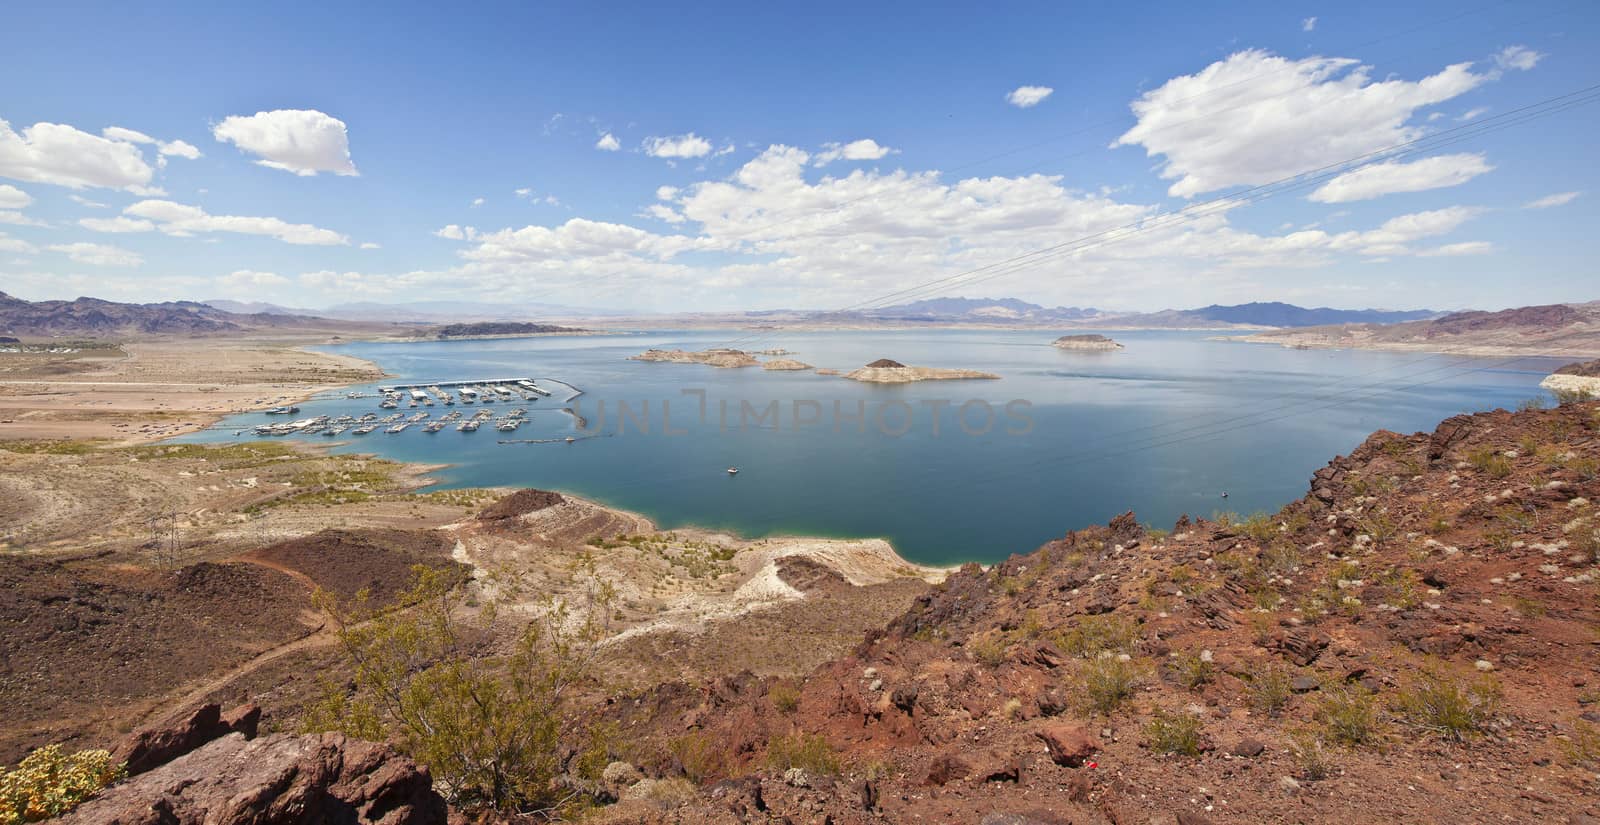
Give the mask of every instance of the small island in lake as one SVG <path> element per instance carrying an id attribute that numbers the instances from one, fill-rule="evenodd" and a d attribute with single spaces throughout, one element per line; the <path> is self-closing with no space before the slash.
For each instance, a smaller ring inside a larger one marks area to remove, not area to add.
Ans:
<path id="1" fill-rule="evenodd" d="M 688 363 L 703 364 L 719 368 L 736 368 L 757 366 L 761 363 L 748 353 L 737 349 L 714 348 L 701 351 L 669 350 L 651 349 L 639 355 L 631 357 L 630 360 L 672 363 Z"/>
<path id="2" fill-rule="evenodd" d="M 906 383 L 927 380 L 997 379 L 999 375 L 972 370 L 908 366 L 889 359 L 880 359 L 843 376 L 853 380 L 875 383 Z"/>
<path id="3" fill-rule="evenodd" d="M 1051 342 L 1053 346 L 1064 350 L 1087 351 L 1109 351 L 1122 349 L 1123 345 L 1106 336 L 1098 334 L 1076 334 L 1062 336 Z"/>
<path id="4" fill-rule="evenodd" d="M 590 332 L 584 329 L 529 322 L 475 322 L 450 324 L 439 328 L 435 334 L 440 339 L 471 337 L 512 336 L 565 334 L 578 334 Z"/>
<path id="5" fill-rule="evenodd" d="M 800 371 L 813 369 L 813 366 L 797 360 L 782 358 L 778 358 L 761 363 L 764 370 L 779 371 Z"/>

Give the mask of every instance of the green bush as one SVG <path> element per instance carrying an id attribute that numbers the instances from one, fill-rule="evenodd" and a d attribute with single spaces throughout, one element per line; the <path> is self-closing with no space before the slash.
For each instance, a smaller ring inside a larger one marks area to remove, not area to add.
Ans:
<path id="1" fill-rule="evenodd" d="M 786 714 L 794 713 L 798 709 L 800 698 L 800 691 L 794 686 L 786 682 L 779 682 L 772 685 L 768 691 L 768 696 L 777 710 Z"/>
<path id="2" fill-rule="evenodd" d="M 1496 478 L 1502 478 L 1511 474 L 1512 467 L 1509 459 L 1498 451 L 1491 447 L 1485 447 L 1470 452 L 1468 456 L 1469 463 L 1476 469 Z"/>
<path id="3" fill-rule="evenodd" d="M 768 743 L 767 764 L 776 771 L 785 771 L 791 768 L 799 768 L 812 775 L 834 775 L 840 771 L 840 761 L 831 744 L 821 734 L 795 734 L 778 737 Z"/>
<path id="4" fill-rule="evenodd" d="M 1324 695 L 1315 715 L 1331 740 L 1337 743 L 1352 747 L 1374 743 L 1379 739 L 1382 729 L 1382 722 L 1379 716 L 1377 704 L 1372 694 L 1360 688 L 1347 688 L 1329 691 Z"/>
<path id="5" fill-rule="evenodd" d="M 1170 662 L 1169 671 L 1178 684 L 1190 690 L 1194 690 L 1214 680 L 1216 671 L 1215 665 L 1203 653 L 1189 652 L 1176 655 Z"/>
<path id="6" fill-rule="evenodd" d="M 1291 734 L 1290 753 L 1294 758 L 1302 777 L 1308 780 L 1315 781 L 1324 779 L 1332 774 L 1334 766 L 1329 752 L 1322 741 L 1309 731 L 1302 730 Z"/>
<path id="7" fill-rule="evenodd" d="M 1131 698 L 1144 676 L 1139 665 L 1131 660 L 1107 653 L 1081 664 L 1077 675 L 1082 703 L 1087 710 L 1109 716 Z"/>
<path id="8" fill-rule="evenodd" d="M 1459 742 L 1484 731 L 1499 709 L 1500 687 L 1492 678 L 1485 676 L 1470 682 L 1452 677 L 1438 667 L 1426 667 L 1419 676 L 1403 687 L 1397 696 L 1396 709 L 1403 720 L 1414 726 Z"/>
<path id="9" fill-rule="evenodd" d="M 725 755 L 720 745 L 704 732 L 696 730 L 677 737 L 669 741 L 667 747 L 668 752 L 689 780 L 697 784 L 703 783 L 713 777 L 721 775 L 725 768 Z"/>
<path id="10" fill-rule="evenodd" d="M 355 675 L 353 693 L 340 684 L 327 683 L 322 701 L 311 708 L 303 725 L 310 731 L 336 730 L 358 738 L 396 740 L 405 752 L 428 766 L 455 805 L 502 810 L 553 810 L 575 801 L 552 783 L 562 773 L 562 742 L 590 738 L 571 704 L 573 694 L 587 681 L 601 642 L 606 638 L 614 591 L 593 581 L 579 608 L 554 598 L 545 602 L 515 635 L 507 653 L 496 642 L 510 629 L 497 626 L 498 602 L 491 600 L 477 610 L 467 607 L 467 594 L 448 573 L 417 565 L 415 586 L 401 598 L 402 609 L 378 610 L 362 594 L 351 607 L 340 606 L 328 593 L 318 593 L 317 604 L 336 618 L 339 640 Z M 514 599 L 516 582 L 503 582 L 501 592 Z"/>
<path id="11" fill-rule="evenodd" d="M 86 750 L 66 755 L 58 745 L 48 745 L 32 752 L 10 771 L 0 768 L 0 825 L 18 825 L 45 820 L 67 813 L 125 775 L 125 765 L 112 762 L 109 752 L 102 750 Z"/>
<path id="12" fill-rule="evenodd" d="M 1255 709 L 1272 717 L 1278 717 L 1293 698 L 1292 677 L 1285 669 L 1274 666 L 1268 666 L 1251 678 L 1249 688 L 1251 703 Z"/>
<path id="13" fill-rule="evenodd" d="M 1072 656 L 1084 658 L 1094 658 L 1105 652 L 1122 653 L 1129 652 L 1137 638 L 1137 628 L 1131 621 L 1111 614 L 1081 617 L 1070 627 L 1057 632 L 1052 640 L 1059 649 Z"/>
<path id="14" fill-rule="evenodd" d="M 1202 721 L 1195 716 L 1187 713 L 1174 714 L 1163 711 L 1157 711 L 1154 717 L 1146 726 L 1145 733 L 1149 741 L 1149 748 L 1158 753 L 1167 753 L 1193 757 L 1200 755 L 1202 746 Z"/>

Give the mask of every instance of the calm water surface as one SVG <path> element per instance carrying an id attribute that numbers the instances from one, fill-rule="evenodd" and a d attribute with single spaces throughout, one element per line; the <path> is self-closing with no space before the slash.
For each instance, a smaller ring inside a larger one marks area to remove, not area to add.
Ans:
<path id="1" fill-rule="evenodd" d="M 343 436 L 339 451 L 370 452 L 398 460 L 450 464 L 439 476 L 440 487 L 533 486 L 564 490 L 648 515 L 665 528 L 691 525 L 729 529 L 749 537 L 784 534 L 888 538 L 905 557 L 924 563 L 990 562 L 1130 509 L 1144 522 L 1166 527 L 1183 514 L 1272 510 L 1303 494 L 1312 472 L 1380 427 L 1409 433 L 1461 412 L 1507 407 L 1542 393 L 1536 385 L 1560 359 L 1469 358 L 1413 353 L 1301 350 L 1209 340 L 1213 332 L 1113 332 L 1127 348 L 1113 353 L 1077 353 L 1053 349 L 1047 332 L 973 331 L 781 333 L 763 339 L 752 348 L 783 347 L 808 364 L 848 370 L 885 356 L 907 364 L 977 369 L 1002 375 L 1002 380 L 876 385 L 807 373 L 628 361 L 647 347 L 698 349 L 725 344 L 738 336 L 722 331 L 399 344 L 355 343 L 328 350 L 375 361 L 394 377 L 381 383 L 518 376 L 564 381 L 584 391 L 577 399 L 492 404 L 488 409 L 529 408 L 530 422 L 515 433 L 441 431 Z M 342 394 L 302 404 L 302 416 L 377 413 L 376 398 L 346 399 Z M 231 440 L 236 430 L 281 418 L 247 413 L 184 440 Z M 564 405 L 580 411 L 596 435 L 573 443 L 499 444 L 498 440 L 581 437 Z M 438 416 L 460 406 L 423 408 Z M 631 414 L 619 422 L 619 403 Z"/>

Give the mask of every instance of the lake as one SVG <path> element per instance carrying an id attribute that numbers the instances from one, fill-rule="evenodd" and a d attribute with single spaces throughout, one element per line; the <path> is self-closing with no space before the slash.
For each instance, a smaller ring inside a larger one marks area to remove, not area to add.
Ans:
<path id="1" fill-rule="evenodd" d="M 1180 515 L 1273 510 L 1305 493 L 1311 473 L 1376 430 L 1426 431 L 1451 414 L 1513 406 L 1542 392 L 1537 385 L 1561 358 L 1472 358 L 1434 354 L 1292 349 L 1215 340 L 1216 332 L 1111 331 L 1126 349 L 1105 353 L 1063 351 L 1050 346 L 1050 331 L 765 332 L 749 349 L 784 348 L 805 363 L 847 371 L 882 357 L 917 366 L 969 368 L 999 374 L 1000 380 L 931 381 L 900 385 L 867 384 L 813 373 L 629 361 L 648 347 L 698 349 L 737 342 L 744 334 L 726 331 L 652 333 L 420 343 L 354 343 L 326 349 L 374 361 L 395 377 L 382 384 L 508 377 L 544 379 L 554 398 L 485 405 L 492 410 L 527 407 L 529 423 L 514 433 L 407 430 L 398 434 L 341 435 L 336 450 L 451 466 L 438 474 L 439 487 L 530 486 L 566 491 L 650 516 L 664 529 L 690 525 L 730 530 L 749 537 L 786 534 L 887 538 L 906 558 L 923 563 L 991 562 L 1131 509 L 1145 523 L 1168 528 Z M 376 398 L 348 399 L 342 393 L 301 404 L 300 416 L 378 413 Z M 237 429 L 284 419 L 252 412 L 182 440 L 232 440 Z M 561 408 L 569 406 L 588 420 L 588 434 Z M 474 406 L 420 407 L 438 416 Z M 584 392 L 568 403 L 557 380 Z M 500 444 L 501 439 L 547 439 L 555 443 Z"/>

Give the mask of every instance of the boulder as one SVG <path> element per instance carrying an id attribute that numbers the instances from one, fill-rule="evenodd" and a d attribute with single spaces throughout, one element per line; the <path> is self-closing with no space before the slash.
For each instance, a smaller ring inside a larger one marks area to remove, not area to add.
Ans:
<path id="1" fill-rule="evenodd" d="M 305 823 L 339 823 L 343 825 L 442 825 L 448 820 L 445 802 L 433 789 L 430 774 L 386 744 L 351 740 L 339 734 L 292 735 L 278 734 L 249 740 L 241 733 L 231 733 L 174 760 L 110 788 L 58 821 L 66 825 L 285 825 Z"/>
<path id="2" fill-rule="evenodd" d="M 1088 758 L 1101 749 L 1100 741 L 1081 725 L 1065 722 L 1057 722 L 1044 725 L 1034 732 L 1045 744 L 1051 758 L 1056 764 L 1074 768 L 1081 767 Z"/>
<path id="3" fill-rule="evenodd" d="M 141 731 L 124 740 L 114 751 L 114 758 L 127 764 L 127 775 L 136 776 L 193 751 L 210 742 L 230 733 L 239 733 L 247 740 L 255 737 L 262 709 L 252 703 L 241 706 L 223 715 L 219 704 L 206 704 L 185 717 L 154 728 Z"/>

